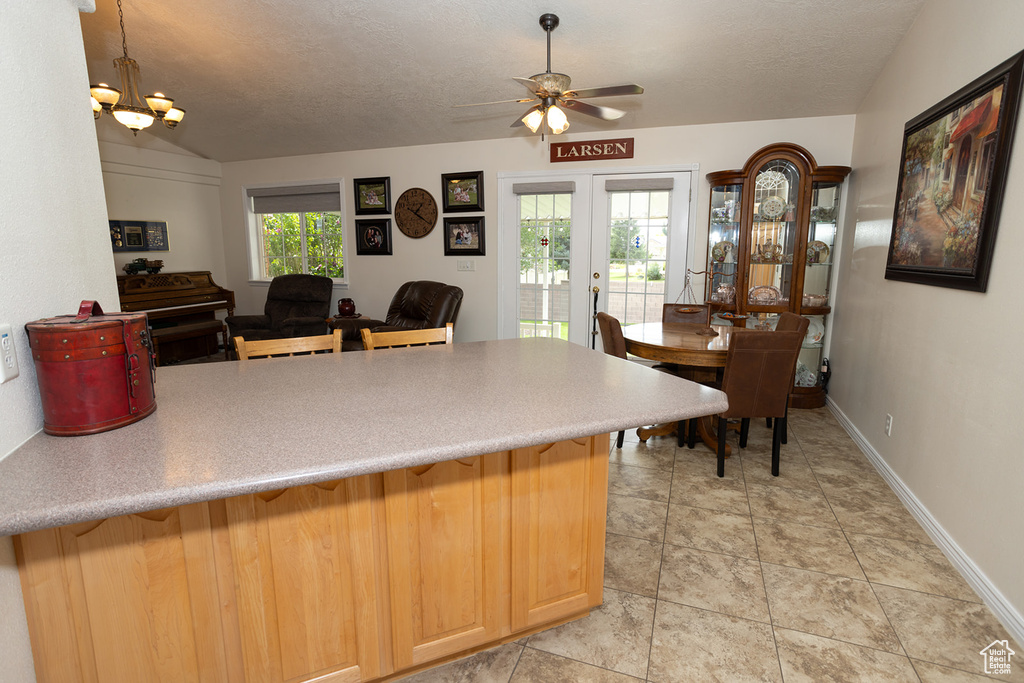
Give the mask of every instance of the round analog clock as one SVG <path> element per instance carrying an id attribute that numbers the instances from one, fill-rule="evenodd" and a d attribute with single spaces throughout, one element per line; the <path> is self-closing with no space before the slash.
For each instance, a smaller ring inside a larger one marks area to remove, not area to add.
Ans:
<path id="1" fill-rule="evenodd" d="M 395 205 L 394 215 L 397 226 L 401 232 L 410 237 L 417 238 L 425 236 L 431 232 L 435 226 L 438 216 L 438 209 L 436 201 L 428 191 L 420 188 L 412 188 L 407 190 L 400 196 Z"/>

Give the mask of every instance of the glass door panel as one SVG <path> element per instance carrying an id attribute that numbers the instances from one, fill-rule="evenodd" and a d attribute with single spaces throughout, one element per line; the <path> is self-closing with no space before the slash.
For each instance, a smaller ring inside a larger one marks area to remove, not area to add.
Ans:
<path id="1" fill-rule="evenodd" d="M 607 193 L 610 222 L 607 228 L 610 235 L 608 265 L 606 311 L 625 325 L 661 320 L 662 305 L 665 300 L 665 284 L 669 223 L 668 211 L 670 190 L 652 191 L 615 191 Z"/>
<path id="2" fill-rule="evenodd" d="M 840 184 L 833 182 L 815 182 L 812 186 L 812 196 L 806 257 L 802 307 L 818 307 L 828 305 L 832 266 L 834 259 L 835 241 L 840 199 Z"/>
<path id="3" fill-rule="evenodd" d="M 554 337 L 569 340 L 570 303 L 572 294 L 570 290 L 572 209 L 572 194 L 518 194 L 520 238 L 519 242 L 518 321 L 517 337 Z"/>
<path id="4" fill-rule="evenodd" d="M 740 232 L 742 184 L 726 184 L 712 187 L 711 198 L 711 225 L 709 237 L 708 270 L 710 275 L 706 282 L 707 289 L 705 299 L 720 304 L 724 304 L 725 310 L 732 310 L 735 304 L 738 254 L 738 246 L 740 242 Z"/>

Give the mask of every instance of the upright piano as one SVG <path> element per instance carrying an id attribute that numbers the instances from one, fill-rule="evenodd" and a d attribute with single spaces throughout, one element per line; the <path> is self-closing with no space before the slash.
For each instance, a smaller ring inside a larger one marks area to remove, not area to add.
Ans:
<path id="1" fill-rule="evenodd" d="M 221 335 L 225 349 L 228 349 L 226 327 L 217 317 L 217 311 L 224 310 L 227 315 L 232 315 L 235 307 L 234 292 L 215 284 L 209 271 L 172 273 L 117 275 L 117 282 L 121 311 L 126 312 L 145 312 L 148 317 L 157 365 L 164 365 L 188 359 L 211 355 L 218 350 L 217 334 Z"/>

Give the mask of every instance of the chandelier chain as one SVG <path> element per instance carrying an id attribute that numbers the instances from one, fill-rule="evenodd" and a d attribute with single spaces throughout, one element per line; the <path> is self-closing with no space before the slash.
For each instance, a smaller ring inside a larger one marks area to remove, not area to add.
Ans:
<path id="1" fill-rule="evenodd" d="M 122 44 L 124 57 L 127 58 L 126 34 L 124 24 L 123 17 L 122 0 L 117 0 L 117 3 L 119 15 L 120 28 L 122 36 Z"/>

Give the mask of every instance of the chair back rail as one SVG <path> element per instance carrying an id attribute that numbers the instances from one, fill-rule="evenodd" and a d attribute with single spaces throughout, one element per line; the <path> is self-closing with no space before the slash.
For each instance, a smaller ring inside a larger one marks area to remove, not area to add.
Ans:
<path id="1" fill-rule="evenodd" d="M 316 351 L 329 351 L 340 354 L 342 341 L 341 330 L 335 330 L 332 334 L 279 339 L 246 341 L 243 337 L 235 337 L 233 341 L 239 360 L 245 360 L 275 356 L 292 356 L 298 353 L 306 354 Z"/>
<path id="2" fill-rule="evenodd" d="M 367 328 L 360 330 L 365 350 L 371 350 L 377 348 L 404 347 L 433 344 L 451 344 L 453 339 L 453 324 L 449 322 L 444 327 L 415 330 L 406 330 L 374 332 Z"/>

